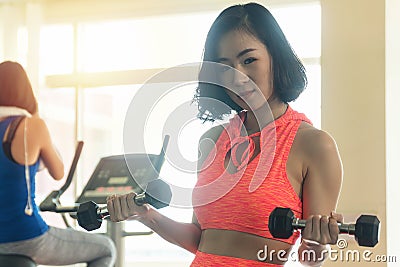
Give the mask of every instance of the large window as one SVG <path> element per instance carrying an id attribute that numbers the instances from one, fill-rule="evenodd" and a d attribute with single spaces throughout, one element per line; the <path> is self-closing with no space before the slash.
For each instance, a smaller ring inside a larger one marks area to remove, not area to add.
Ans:
<path id="1" fill-rule="evenodd" d="M 67 167 L 72 157 L 74 149 L 73 145 L 76 139 L 84 140 L 85 144 L 77 177 L 77 183 L 65 197 L 64 203 L 70 203 L 81 190 L 101 157 L 124 153 L 123 134 L 125 116 L 133 98 L 147 78 L 163 69 L 186 63 L 200 61 L 207 31 L 219 11 L 140 18 L 99 21 L 87 21 L 59 24 L 44 25 L 41 29 L 40 48 L 41 46 L 40 61 L 41 88 L 39 98 L 41 113 L 48 123 L 55 142 L 64 158 Z M 307 114 L 318 128 L 320 125 L 320 8 L 318 2 L 270 8 L 282 27 L 293 47 L 305 64 L 308 73 L 309 85 L 305 92 L 292 104 L 294 108 Z M 193 255 L 163 240 L 155 234 L 148 236 L 125 237 L 125 262 L 140 266 L 166 266 L 167 262 L 174 266 L 187 266 Z M 190 122 L 180 133 L 179 147 L 184 157 L 194 161 L 197 157 L 197 138 L 211 126 L 196 122 Z M 182 182 L 186 185 L 193 184 L 196 178 L 194 174 L 179 171 L 167 161 L 162 171 L 162 177 L 174 177 L 176 183 Z M 168 207 L 161 212 L 179 221 L 190 221 L 192 210 L 188 208 Z M 178 107 L 182 102 L 190 102 L 196 85 L 188 85 L 180 96 L 168 98 L 168 108 Z M 158 153 L 163 138 L 155 135 L 153 140 L 147 138 L 149 153 Z M 141 230 L 144 226 L 134 222 L 126 222 L 125 227 L 130 230 Z M 39 194 L 46 195 L 51 189 L 39 180 Z M 162 123 L 153 127 L 163 127 Z M 153 132 L 161 132 L 155 128 Z"/>
<path id="2" fill-rule="evenodd" d="M 306 114 L 318 129 L 321 124 L 321 115 L 320 111 L 321 101 L 321 70 L 320 66 L 321 46 L 321 12 L 319 3 L 311 3 L 303 5 L 273 8 L 272 12 L 283 30 L 287 38 L 295 51 L 302 60 L 305 65 L 309 82 L 308 87 L 292 105 L 296 109 Z"/>

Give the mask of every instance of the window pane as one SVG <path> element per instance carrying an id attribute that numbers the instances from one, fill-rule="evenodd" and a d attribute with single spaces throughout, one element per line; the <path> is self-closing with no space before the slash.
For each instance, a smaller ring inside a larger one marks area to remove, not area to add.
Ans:
<path id="1" fill-rule="evenodd" d="M 48 127 L 54 145 L 59 152 L 63 160 L 65 168 L 65 177 L 67 176 L 75 150 L 75 138 L 74 134 L 75 124 L 75 105 L 74 88 L 60 88 L 58 89 L 41 89 L 38 96 L 39 108 L 39 113 L 46 123 Z M 38 205 L 51 191 L 60 189 L 65 180 L 64 178 L 61 183 L 52 179 L 46 170 L 38 172 L 36 181 L 37 185 L 37 203 Z M 65 227 L 60 215 L 55 213 L 45 212 L 41 215 L 43 215 L 49 224 L 60 227 Z M 75 202 L 75 196 L 74 187 L 72 184 L 69 189 L 61 196 L 61 203 L 66 206 L 71 205 Z"/>
<path id="2" fill-rule="evenodd" d="M 317 128 L 321 128 L 321 69 L 320 65 L 306 65 L 307 74 L 308 80 L 308 85 L 307 87 L 297 100 L 291 103 L 291 106 L 298 111 L 304 113 L 312 121 L 313 125 Z"/>
<path id="3" fill-rule="evenodd" d="M 123 127 L 126 111 L 131 101 L 139 86 L 137 85 L 130 85 L 128 86 L 118 86 L 91 88 L 83 89 L 80 96 L 82 106 L 81 115 L 81 138 L 85 141 L 84 152 L 82 162 L 85 167 L 83 173 L 83 177 L 81 186 L 87 182 L 95 168 L 100 158 L 113 155 L 123 154 Z"/>
<path id="4" fill-rule="evenodd" d="M 18 32 L 18 49 L 17 47 L 18 55 L 18 61 L 21 65 L 26 66 L 27 64 L 28 43 L 28 35 L 26 27 L 19 27 Z"/>
<path id="5" fill-rule="evenodd" d="M 278 8 L 274 8 L 272 12 L 285 34 L 287 38 L 300 58 L 307 58 L 320 57 L 321 53 L 321 9 L 319 3 L 311 3 L 313 4 L 308 4 L 296 6 L 291 6 Z"/>
<path id="6" fill-rule="evenodd" d="M 74 41 L 73 28 L 72 23 L 68 25 L 46 25 L 41 28 L 40 37 L 40 66 L 41 76 L 57 74 L 63 74 L 72 73 L 73 69 L 74 51 Z"/>
<path id="7" fill-rule="evenodd" d="M 152 17 L 148 18 L 124 20 L 99 23 L 84 23 L 80 24 L 80 38 L 79 55 L 81 70 L 89 72 L 96 72 L 116 70 L 134 69 L 160 68 L 173 66 L 190 62 L 197 62 L 201 60 L 204 42 L 208 29 L 216 15 L 215 13 L 192 14 Z"/>

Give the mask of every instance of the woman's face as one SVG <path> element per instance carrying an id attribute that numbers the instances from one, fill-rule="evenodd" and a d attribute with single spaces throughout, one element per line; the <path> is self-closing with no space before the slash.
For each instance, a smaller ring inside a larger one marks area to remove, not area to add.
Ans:
<path id="1" fill-rule="evenodd" d="M 226 91 L 230 98 L 241 107 L 249 111 L 256 110 L 265 105 L 267 100 L 272 96 L 273 92 L 272 72 L 271 68 L 272 64 L 270 55 L 264 44 L 251 34 L 241 30 L 235 30 L 227 33 L 222 37 L 218 47 L 218 62 L 231 67 L 221 67 L 219 74 Z"/>

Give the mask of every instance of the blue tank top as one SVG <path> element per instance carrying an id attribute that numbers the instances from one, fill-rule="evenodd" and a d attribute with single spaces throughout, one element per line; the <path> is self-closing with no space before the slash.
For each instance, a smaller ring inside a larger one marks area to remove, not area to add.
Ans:
<path id="1" fill-rule="evenodd" d="M 48 226 L 40 215 L 38 208 L 35 202 L 35 177 L 39 164 L 39 160 L 34 164 L 29 166 L 30 175 L 31 199 L 33 211 L 31 216 L 25 214 L 25 207 L 27 203 L 27 199 L 28 195 L 25 174 L 25 166 L 10 160 L 5 154 L 2 145 L 0 147 L 0 232 L 0 243 L 13 242 L 34 238 L 44 233 L 48 230 Z M 12 116 L 0 122 L 0 137 L 3 141 L 6 129 L 13 119 Z"/>

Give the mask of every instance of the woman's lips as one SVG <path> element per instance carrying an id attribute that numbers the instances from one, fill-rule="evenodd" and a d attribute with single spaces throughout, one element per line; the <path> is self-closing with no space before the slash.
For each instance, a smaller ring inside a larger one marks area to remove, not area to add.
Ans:
<path id="1" fill-rule="evenodd" d="M 247 98 L 245 97 L 249 97 L 252 93 L 253 94 L 255 90 L 253 88 L 252 90 L 248 90 L 239 92 L 239 96 L 242 97 Z"/>

